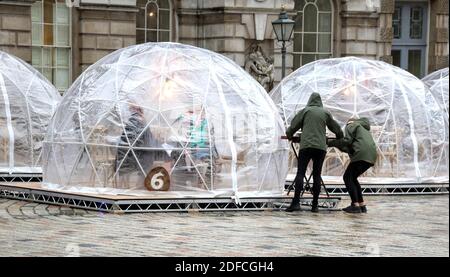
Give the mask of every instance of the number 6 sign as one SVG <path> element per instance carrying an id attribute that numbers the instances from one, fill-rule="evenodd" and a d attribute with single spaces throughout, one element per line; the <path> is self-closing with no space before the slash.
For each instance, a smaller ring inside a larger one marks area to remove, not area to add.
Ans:
<path id="1" fill-rule="evenodd" d="M 144 183 L 146 188 L 150 191 L 165 191 L 169 190 L 170 186 L 170 177 L 168 171 L 163 167 L 155 167 L 150 171 L 145 179 Z"/>

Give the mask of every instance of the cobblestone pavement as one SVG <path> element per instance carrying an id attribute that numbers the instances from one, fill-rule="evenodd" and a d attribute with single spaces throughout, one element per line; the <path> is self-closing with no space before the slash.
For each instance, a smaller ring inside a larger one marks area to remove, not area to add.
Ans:
<path id="1" fill-rule="evenodd" d="M 251 212 L 143 214 L 108 214 L 48 205 L 4 199 L 0 199 L 0 256 L 214 256 L 296 256 L 307 255 L 336 256 L 359 256 L 363 255 L 378 256 L 449 256 L 449 195 L 439 196 L 367 197 L 369 214 L 350 215 L 339 212 L 323 212 L 316 214 L 305 211 L 290 214 L 283 212 Z M 348 204 L 348 199 L 343 199 L 341 206 Z"/>

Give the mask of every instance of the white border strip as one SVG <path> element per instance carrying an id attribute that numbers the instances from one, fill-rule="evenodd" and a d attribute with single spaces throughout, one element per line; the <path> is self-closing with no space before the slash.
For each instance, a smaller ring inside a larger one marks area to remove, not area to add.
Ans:
<path id="1" fill-rule="evenodd" d="M 408 112 L 408 117 L 410 128 L 410 136 L 413 146 L 414 155 L 413 158 L 415 169 L 416 175 L 418 179 L 417 181 L 420 183 L 422 178 L 422 175 L 420 169 L 418 155 L 419 157 L 419 153 L 417 139 L 415 132 L 416 132 L 415 127 L 413 116 L 413 113 L 410 101 L 406 95 L 403 84 L 402 82 L 402 87 L 398 88 L 400 89 L 405 102 L 405 105 Z"/>
<path id="2" fill-rule="evenodd" d="M 238 189 L 237 174 L 236 172 L 237 168 L 237 152 L 235 143 L 233 137 L 233 129 L 231 119 L 230 109 L 226 101 L 226 98 L 221 85 L 217 77 L 217 73 L 213 66 L 211 68 L 211 60 L 210 61 L 210 77 L 216 86 L 218 91 L 219 99 L 222 104 L 224 111 L 225 117 L 225 121 L 227 132 L 227 138 L 231 153 L 232 160 L 231 161 L 231 175 L 232 185 L 234 193 L 233 200 L 234 198 L 235 203 L 240 204 L 238 193 Z M 214 58 L 212 57 L 209 58 L 212 59 Z"/>
<path id="3" fill-rule="evenodd" d="M 8 95 L 6 89 L 5 83 L 2 74 L 0 74 L 0 89 L 2 92 L 5 104 L 5 111 L 7 120 L 7 124 L 9 139 L 9 174 L 12 174 L 14 166 L 14 131 L 12 126 L 12 122 L 10 108 L 10 104 Z"/>

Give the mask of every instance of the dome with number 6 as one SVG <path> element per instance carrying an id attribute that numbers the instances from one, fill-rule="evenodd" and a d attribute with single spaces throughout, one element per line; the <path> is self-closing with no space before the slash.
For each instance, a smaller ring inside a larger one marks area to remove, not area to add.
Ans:
<path id="1" fill-rule="evenodd" d="M 283 123 L 273 102 L 263 88 L 237 64 L 222 55 L 203 49 L 176 43 L 147 43 L 118 50 L 100 60 L 90 67 L 74 82 L 65 95 L 51 123 L 45 142 L 44 187 L 90 193 L 142 195 L 154 194 L 192 197 L 277 195 L 282 193 L 287 172 L 288 144 L 279 138 L 285 133 Z"/>

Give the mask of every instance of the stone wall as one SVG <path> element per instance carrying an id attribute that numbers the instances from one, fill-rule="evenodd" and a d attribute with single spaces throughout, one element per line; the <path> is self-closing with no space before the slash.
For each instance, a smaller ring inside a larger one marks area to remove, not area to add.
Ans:
<path id="1" fill-rule="evenodd" d="M 192 14 L 179 14 L 179 42 L 205 48 L 225 55 L 236 61 L 239 65 L 243 66 L 245 61 L 244 57 L 245 47 L 245 31 L 243 26 L 241 23 L 241 14 L 226 13 L 223 11 L 216 11 L 209 14 L 194 15 Z"/>
<path id="2" fill-rule="evenodd" d="M 74 64 L 78 65 L 76 72 L 77 76 L 90 65 L 94 63 L 106 55 L 118 49 L 132 45 L 136 43 L 136 15 L 137 9 L 126 7 L 92 6 L 83 5 L 77 9 L 77 18 L 78 22 L 74 22 L 73 26 L 78 26 L 78 30 L 74 34 L 76 38 L 78 46 L 73 45 L 74 51 L 79 51 L 79 56 L 74 52 Z"/>
<path id="3" fill-rule="evenodd" d="M 205 48 L 222 54 L 230 58 L 244 68 L 248 53 L 253 46 L 258 45 L 262 48 L 266 56 L 274 58 L 275 70 L 275 81 L 281 80 L 281 53 L 280 46 L 275 41 L 275 37 L 272 30 L 271 22 L 277 18 L 283 3 L 288 11 L 292 10 L 294 6 L 294 0 L 238 0 L 234 1 L 226 0 L 218 0 L 214 1 L 206 0 L 177 0 L 177 14 L 179 22 L 178 37 L 179 42 Z M 291 71 L 292 67 L 292 47 L 288 48 L 287 63 L 287 74 Z"/>
<path id="4" fill-rule="evenodd" d="M 378 55 L 377 39 L 378 35 L 380 15 L 375 6 L 368 6 L 366 1 L 360 0 L 347 0 L 342 2 L 341 20 L 342 24 L 341 35 L 341 56 L 356 56 L 376 59 Z"/>
<path id="5" fill-rule="evenodd" d="M 0 1 L 0 50 L 16 56 L 30 63 L 31 63 L 31 6 L 33 1 L 24 0 L 22 1 Z"/>
<path id="6" fill-rule="evenodd" d="M 172 0 L 174 26 L 171 40 L 209 49 L 227 56 L 244 68 L 248 62 L 249 53 L 257 44 L 266 56 L 273 59 L 275 80 L 275 84 L 281 80 L 281 45 L 276 42 L 271 22 L 277 18 L 283 4 L 291 18 L 295 16 L 294 0 Z M 135 0 L 80 0 L 81 6 L 72 9 L 72 49 L 73 81 L 84 70 L 104 56 L 116 50 L 136 43 L 135 29 L 137 9 Z M 334 12 L 334 28 L 333 57 L 358 56 L 392 62 L 391 52 L 392 42 L 392 18 L 395 0 L 333 0 Z M 35 0 L 0 0 L 0 48 L 31 63 L 31 5 Z M 428 72 L 448 66 L 448 0 L 430 0 L 430 38 L 428 52 Z M 293 65 L 292 43 L 287 47 L 286 74 L 291 73 Z"/>
<path id="7" fill-rule="evenodd" d="M 179 42 L 209 49 L 226 55 L 243 67 L 249 50 L 253 44 L 259 44 L 268 56 L 274 57 L 275 73 L 275 84 L 281 79 L 281 46 L 276 42 L 272 27 L 271 22 L 277 18 L 283 3 L 291 18 L 295 15 L 294 0 L 263 1 L 249 0 L 218 0 L 214 1 L 200 0 L 177 0 L 177 14 L 179 21 Z M 333 57 L 356 56 L 374 59 L 379 59 L 391 63 L 392 32 L 392 15 L 394 11 L 394 0 L 334 0 L 334 24 Z M 292 53 L 293 49 L 292 44 L 287 46 L 286 69 L 286 75 L 292 71 L 293 63 Z"/>
<path id="8" fill-rule="evenodd" d="M 442 68 L 449 66 L 449 27 L 448 23 L 449 19 L 449 0 L 432 0 L 430 4 L 431 8 L 430 15 L 431 13 L 430 24 L 429 40 L 428 59 L 428 71 L 429 73 Z"/>

